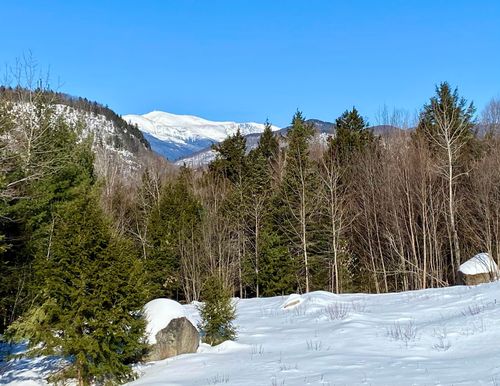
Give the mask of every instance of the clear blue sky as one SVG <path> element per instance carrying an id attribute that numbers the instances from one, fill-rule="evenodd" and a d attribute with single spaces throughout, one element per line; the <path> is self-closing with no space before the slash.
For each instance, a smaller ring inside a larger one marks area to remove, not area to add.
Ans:
<path id="1" fill-rule="evenodd" d="M 445 80 L 458 87 L 461 94 L 474 102 L 480 111 L 490 98 L 500 96 L 500 1 L 437 1 L 286 0 L 168 1 L 11 1 L 2 1 L 0 11 L 2 18 L 0 64 L 10 63 L 30 50 L 43 68 L 50 66 L 51 77 L 62 82 L 61 91 L 95 100 L 108 105 L 120 114 L 148 112 L 155 109 L 176 113 L 197 115 L 215 120 L 262 121 L 268 118 L 277 125 L 286 126 L 297 108 L 303 111 L 306 117 L 333 120 L 344 110 L 354 105 L 374 123 L 376 113 L 382 104 L 415 111 L 433 94 L 435 83 Z"/>

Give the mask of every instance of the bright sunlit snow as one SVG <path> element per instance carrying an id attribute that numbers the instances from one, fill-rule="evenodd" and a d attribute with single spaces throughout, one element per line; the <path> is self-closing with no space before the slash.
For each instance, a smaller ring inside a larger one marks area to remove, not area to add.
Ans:
<path id="1" fill-rule="evenodd" d="M 324 292 L 268 298 L 237 300 L 237 312 L 238 340 L 213 347 L 202 344 L 197 352 L 139 366 L 140 377 L 133 385 L 262 385 L 495 385 L 500 383 L 500 303 L 500 282 L 470 287 L 464 286 L 380 295 L 336 295 Z M 39 384 L 44 368 L 33 369 L 40 361 L 25 361 L 17 367 L 11 363 L 3 366 L 0 384 Z M 195 304 L 183 306 L 185 314 L 195 323 L 199 317 Z"/>
<path id="2" fill-rule="evenodd" d="M 472 275 L 486 273 L 494 272 L 495 273 L 499 271 L 497 265 L 491 257 L 486 253 L 481 253 L 476 255 L 472 258 L 464 263 L 460 265 L 459 270 L 461 272 L 468 275 Z"/>
<path id="3" fill-rule="evenodd" d="M 172 160 L 190 155 L 208 147 L 213 143 L 221 142 L 229 136 L 235 134 L 239 129 L 242 135 L 246 135 L 256 133 L 262 133 L 264 130 L 264 124 L 251 122 L 246 123 L 226 122 L 219 122 L 207 120 L 199 117 L 188 115 L 178 115 L 160 111 L 155 111 L 142 115 L 136 115 L 132 114 L 123 116 L 126 121 L 137 125 L 149 141 L 153 149 L 160 154 Z M 279 130 L 277 126 L 272 126 L 273 131 Z"/>
<path id="4" fill-rule="evenodd" d="M 158 298 L 149 302 L 144 306 L 144 310 L 147 323 L 146 331 L 149 344 L 153 344 L 156 343 L 156 335 L 159 331 L 167 326 L 170 322 L 173 319 L 185 316 L 184 307 L 179 303 L 173 300 L 162 298 Z"/>

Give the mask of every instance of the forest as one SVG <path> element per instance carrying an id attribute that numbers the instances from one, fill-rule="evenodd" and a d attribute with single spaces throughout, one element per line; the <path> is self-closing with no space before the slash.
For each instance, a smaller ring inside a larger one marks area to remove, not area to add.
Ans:
<path id="1" fill-rule="evenodd" d="M 216 276 L 235 297 L 246 298 L 325 290 L 337 293 L 367 292 L 380 293 L 456 285 L 458 265 L 477 253 L 486 251 L 499 263 L 500 229 L 500 100 L 493 98 L 481 113 L 446 82 L 439 84 L 414 120 L 399 111 L 381 113 L 382 124 L 395 128 L 378 136 L 354 106 L 336 119 L 334 132 L 328 138 L 318 135 L 299 110 L 292 118 L 291 127 L 285 136 L 273 134 L 268 123 L 257 147 L 247 153 L 245 137 L 238 133 L 213 146 L 217 156 L 206 168 L 197 170 L 175 166 L 157 158 L 146 158 L 141 169 L 132 170 L 115 162 L 104 162 L 95 156 L 90 140 L 79 138 L 80 127 L 55 114 L 51 94 L 36 88 L 19 92 L 0 92 L 0 333 L 11 331 L 36 343 L 40 354 L 65 342 L 62 354 L 76 357 L 76 371 L 106 378 L 110 374 L 129 374 L 126 365 L 139 359 L 146 348 L 140 338 L 145 325 L 138 310 L 149 300 L 162 296 L 186 303 L 202 299 L 203 283 Z M 102 341 L 114 349 L 99 350 Z"/>

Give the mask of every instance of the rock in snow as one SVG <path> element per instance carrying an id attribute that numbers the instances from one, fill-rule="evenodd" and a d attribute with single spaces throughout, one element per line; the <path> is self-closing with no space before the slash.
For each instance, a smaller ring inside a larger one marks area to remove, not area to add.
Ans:
<path id="1" fill-rule="evenodd" d="M 481 253 L 476 255 L 461 265 L 460 265 L 458 273 L 458 280 L 459 284 L 474 285 L 485 283 L 498 279 L 498 269 L 497 265 L 491 257 L 486 253 Z"/>
<path id="2" fill-rule="evenodd" d="M 200 337 L 198 331 L 186 317 L 179 317 L 171 320 L 166 327 L 160 330 L 155 336 L 156 344 L 153 345 L 147 359 L 151 361 L 156 361 L 187 353 L 195 353 L 199 346 Z"/>
<path id="3" fill-rule="evenodd" d="M 178 318 L 186 316 L 182 305 L 174 300 L 163 298 L 159 298 L 150 301 L 144 306 L 144 310 L 147 323 L 146 331 L 149 344 L 156 344 L 156 334 L 168 325 L 172 319 Z"/>
<path id="4" fill-rule="evenodd" d="M 494 272 L 498 271 L 497 265 L 490 256 L 486 253 L 481 253 L 476 255 L 464 263 L 460 265 L 459 270 L 461 272 L 468 275 L 473 275 Z"/>

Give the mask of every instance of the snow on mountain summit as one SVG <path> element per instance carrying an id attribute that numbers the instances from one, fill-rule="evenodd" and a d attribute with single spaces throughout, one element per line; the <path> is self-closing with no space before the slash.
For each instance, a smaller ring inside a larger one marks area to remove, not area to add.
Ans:
<path id="1" fill-rule="evenodd" d="M 192 154 L 208 146 L 213 143 L 221 142 L 230 135 L 234 135 L 239 130 L 244 135 L 264 132 L 264 124 L 252 122 L 242 123 L 227 121 L 212 121 L 192 115 L 180 115 L 159 111 L 153 111 L 143 115 L 133 115 L 133 114 L 122 116 L 126 121 L 137 125 L 151 144 L 152 149 L 166 158 L 171 160 L 175 160 Z M 279 130 L 279 128 L 273 125 L 272 130 Z"/>

